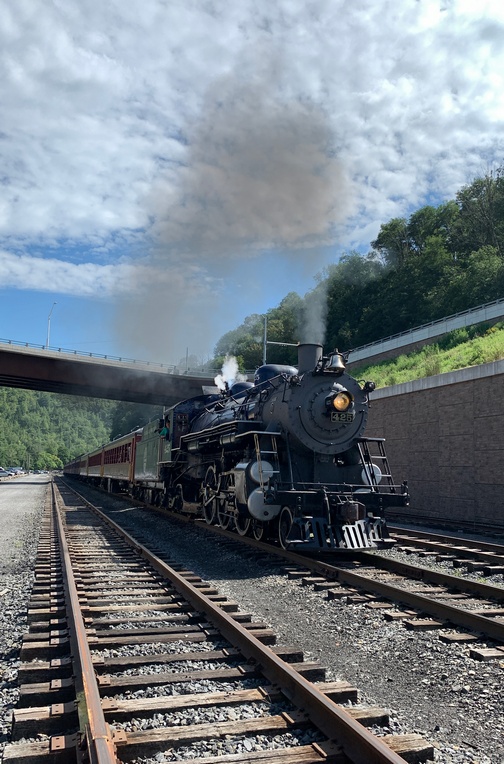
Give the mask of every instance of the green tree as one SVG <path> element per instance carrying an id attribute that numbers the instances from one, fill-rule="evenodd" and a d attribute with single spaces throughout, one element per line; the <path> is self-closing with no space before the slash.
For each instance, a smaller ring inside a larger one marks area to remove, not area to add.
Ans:
<path id="1" fill-rule="evenodd" d="M 163 407 L 156 405 L 136 403 L 118 402 L 113 410 L 110 432 L 110 439 L 114 439 L 141 427 L 152 419 L 161 417 L 163 413 Z"/>
<path id="2" fill-rule="evenodd" d="M 459 312 L 473 306 L 501 298 L 504 294 L 504 260 L 499 254 L 496 248 L 489 246 L 485 246 L 470 254 L 465 264 L 452 279 L 446 281 L 444 290 L 442 306 L 443 310 L 449 307 L 442 315 Z"/>
<path id="3" fill-rule="evenodd" d="M 399 268 L 403 266 L 411 253 L 407 222 L 404 218 L 395 218 L 386 223 L 381 225 L 379 234 L 375 240 L 371 242 L 371 246 L 379 256 L 385 265 Z"/>
<path id="4" fill-rule="evenodd" d="M 232 355 L 240 359 L 240 367 L 241 371 L 254 369 L 262 364 L 264 349 L 264 339 L 265 317 L 267 325 L 267 338 L 269 342 L 288 343 L 295 343 L 299 341 L 300 325 L 303 319 L 302 313 L 304 303 L 300 296 L 293 292 L 287 295 L 276 308 L 271 309 L 266 315 L 254 314 L 247 317 L 239 327 L 223 335 L 215 346 L 213 365 L 219 368 L 225 355 Z M 268 345 L 267 352 L 267 361 L 283 364 L 291 364 L 295 362 L 296 356 L 295 349 L 279 345 L 274 347 Z"/>
<path id="5" fill-rule="evenodd" d="M 9 388 L 0 388 L 0 464 L 5 467 L 18 465 L 40 469 L 50 469 L 61 466 L 72 459 L 80 453 L 86 452 L 109 440 L 112 412 L 116 405 L 114 401 L 108 401 Z"/>
<path id="6" fill-rule="evenodd" d="M 488 173 L 482 178 L 478 178 L 469 185 L 462 188 L 456 195 L 456 199 L 460 212 L 458 221 L 457 240 L 458 247 L 463 254 L 467 255 L 486 246 L 494 247 L 501 258 L 504 254 L 504 167 Z"/>
<path id="7" fill-rule="evenodd" d="M 361 336 L 362 324 L 370 297 L 375 291 L 387 269 L 372 253 L 366 256 L 362 256 L 355 252 L 351 252 L 342 256 L 339 262 L 325 270 L 325 280 L 327 287 L 327 321 L 326 342 L 329 349 L 338 348 L 344 351 L 361 343 Z"/>
<path id="8" fill-rule="evenodd" d="M 410 250 L 416 254 L 420 254 L 424 251 L 429 239 L 437 234 L 439 230 L 439 222 L 437 209 L 431 206 L 426 206 L 413 213 L 410 217 L 406 227 L 406 232 Z"/>
<path id="9" fill-rule="evenodd" d="M 219 369 L 222 359 L 227 355 L 231 355 L 242 358 L 246 368 L 251 369 L 255 368 L 261 363 L 262 353 L 262 344 L 264 321 L 263 316 L 256 314 L 247 317 L 244 321 L 238 328 L 226 333 L 217 343 L 214 350 L 215 359 L 213 364 Z"/>

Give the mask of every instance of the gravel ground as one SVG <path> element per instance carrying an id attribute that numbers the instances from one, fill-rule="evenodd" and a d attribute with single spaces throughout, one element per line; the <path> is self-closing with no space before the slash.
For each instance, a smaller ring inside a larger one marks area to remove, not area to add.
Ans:
<path id="1" fill-rule="evenodd" d="M 319 660 L 328 670 L 327 679 L 340 679 L 353 683 L 360 691 L 359 702 L 379 705 L 391 712 L 390 728 L 385 733 L 418 732 L 436 746 L 435 761 L 439 764 L 504 764 L 504 662 L 481 663 L 468 658 L 468 647 L 443 644 L 433 632 L 411 633 L 397 623 L 387 623 L 379 613 L 360 605 L 350 605 L 338 600 L 328 601 L 323 595 L 286 578 L 272 561 L 257 563 L 244 558 L 237 548 L 220 539 L 207 539 L 205 531 L 185 524 L 171 523 L 161 516 L 132 508 L 126 514 L 122 503 L 116 520 L 140 523 L 141 535 L 213 584 L 224 594 L 238 601 L 241 609 L 252 612 L 254 620 L 264 620 L 275 630 L 279 644 L 294 645 L 303 649 L 307 660 Z M 16 698 L 15 677 L 20 636 L 25 629 L 25 606 L 32 580 L 31 571 L 37 536 L 37 525 L 45 495 L 45 486 L 38 475 L 0 485 L 0 508 L 7 519 L 0 544 L 1 560 L 1 664 L 2 672 L 0 730 L 2 747 L 8 736 L 11 710 Z M 118 504 L 99 493 L 99 505 Z M 419 564 L 435 566 L 434 562 L 421 558 Z M 490 582 L 503 584 L 495 576 Z"/>
<path id="2" fill-rule="evenodd" d="M 118 521 L 132 527 L 140 519 L 142 536 L 217 587 L 219 591 L 240 603 L 240 608 L 251 612 L 254 619 L 266 621 L 276 632 L 279 644 L 295 645 L 303 649 L 307 660 L 318 660 L 328 669 L 327 680 L 346 680 L 359 688 L 359 702 L 379 705 L 391 712 L 390 733 L 417 732 L 436 747 L 435 761 L 441 764 L 504 764 L 504 661 L 480 662 L 470 659 L 468 646 L 441 643 L 436 632 L 409 632 L 402 625 L 385 621 L 380 613 L 359 605 L 349 605 L 339 600 L 327 600 L 324 595 L 287 578 L 272 561 L 260 563 L 238 557 L 241 553 L 219 538 L 207 540 L 204 529 L 176 523 L 168 524 L 164 518 L 131 508 L 117 516 Z M 431 559 L 418 558 L 419 565 L 437 566 Z M 486 579 L 496 585 L 502 585 L 502 576 Z M 417 556 L 398 554 L 411 563 Z"/>
<path id="3" fill-rule="evenodd" d="M 17 679 L 17 671 L 22 634 L 27 630 L 26 609 L 33 582 L 33 567 L 37 546 L 41 513 L 43 511 L 49 476 L 39 476 L 29 475 L 0 482 L 0 515 L 2 519 L 2 530 L 0 534 L 0 705 L 0 754 L 10 736 L 12 711 L 18 700 Z"/>

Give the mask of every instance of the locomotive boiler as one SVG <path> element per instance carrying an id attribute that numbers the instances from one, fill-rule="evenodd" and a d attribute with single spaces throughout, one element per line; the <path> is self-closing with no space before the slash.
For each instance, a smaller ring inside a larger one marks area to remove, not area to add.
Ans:
<path id="1" fill-rule="evenodd" d="M 386 506 L 404 506 L 408 504 L 407 484 L 395 485 L 391 475 L 382 438 L 367 438 L 363 436 L 366 427 L 372 382 L 360 383 L 346 372 L 346 356 L 336 351 L 324 356 L 321 344 L 298 345 L 298 368 L 269 364 L 258 368 L 253 383 L 236 383 L 220 394 L 203 395 L 180 403 L 167 410 L 161 423 L 166 433 L 158 466 L 157 484 L 163 491 L 157 502 L 180 510 L 189 507 L 202 512 L 207 523 L 234 527 L 239 534 L 251 533 L 257 538 L 274 536 L 283 548 L 309 550 L 353 549 L 386 546 L 391 543 L 386 527 L 384 513 Z M 146 430 L 137 448 L 137 461 L 150 441 Z"/>

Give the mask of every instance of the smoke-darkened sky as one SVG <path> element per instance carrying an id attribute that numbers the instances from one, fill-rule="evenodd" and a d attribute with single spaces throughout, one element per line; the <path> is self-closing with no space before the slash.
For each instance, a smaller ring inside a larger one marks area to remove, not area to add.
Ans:
<path id="1" fill-rule="evenodd" d="M 365 252 L 383 221 L 453 197 L 460 186 L 502 163 L 504 104 L 504 11 L 499 0 L 477 3 L 471 0 L 403 0 L 276 2 L 200 3 L 161 0 L 99 3 L 85 0 L 39 4 L 32 0 L 6 0 L 0 7 L 0 65 L 2 193 L 0 197 L 0 337 L 45 344 L 51 307 L 51 345 L 176 362 L 187 350 L 201 357 L 211 354 L 217 338 L 249 316 L 275 306 L 290 291 L 309 292 L 319 270 L 353 247 Z"/>
<path id="2" fill-rule="evenodd" d="M 254 305 L 261 290 L 269 290 L 269 281 L 283 276 L 285 295 L 289 289 L 289 269 L 305 269 L 307 290 L 321 262 L 315 253 L 322 243 L 331 243 L 336 225 L 344 221 L 351 208 L 351 185 L 335 152 L 335 141 L 329 117 L 319 105 L 281 91 L 286 73 L 281 57 L 250 57 L 248 49 L 237 69 L 243 74 L 238 80 L 234 71 L 219 78 L 204 96 L 201 118 L 187 130 L 186 166 L 177 169 L 177 183 L 173 182 L 171 170 L 155 186 L 147 201 L 154 221 L 152 252 L 132 273 L 132 282 L 143 287 L 121 299 L 120 325 L 123 332 L 143 337 L 150 354 L 160 347 L 171 351 L 165 323 L 155 321 L 161 305 L 169 309 L 169 319 L 184 335 L 188 347 L 196 346 L 203 328 L 216 337 L 223 312 L 228 312 L 229 329 L 237 326 L 233 314 L 242 304 L 255 313 Z M 323 339 L 318 328 L 312 340 Z"/>

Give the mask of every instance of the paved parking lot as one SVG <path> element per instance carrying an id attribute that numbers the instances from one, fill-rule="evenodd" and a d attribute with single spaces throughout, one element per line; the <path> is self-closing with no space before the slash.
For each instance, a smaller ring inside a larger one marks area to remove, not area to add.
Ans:
<path id="1" fill-rule="evenodd" d="M 31 474 L 0 480 L 0 574 L 17 572 L 26 569 L 26 563 L 23 559 L 23 547 L 27 538 L 32 536 L 44 507 L 45 499 L 51 475 L 35 475 Z"/>

